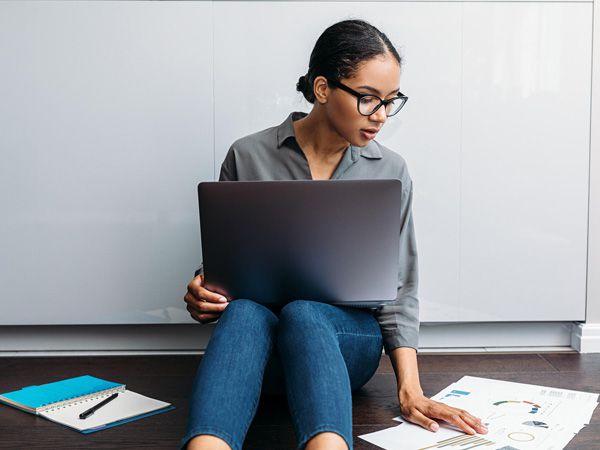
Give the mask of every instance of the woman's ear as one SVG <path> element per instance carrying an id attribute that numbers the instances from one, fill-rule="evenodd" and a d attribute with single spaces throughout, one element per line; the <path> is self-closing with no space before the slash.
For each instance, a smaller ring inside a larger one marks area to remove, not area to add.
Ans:
<path id="1" fill-rule="evenodd" d="M 315 100 L 321 104 L 327 103 L 328 98 L 330 90 L 326 78 L 323 76 L 319 76 L 315 78 L 313 85 L 313 89 L 315 97 Z"/>

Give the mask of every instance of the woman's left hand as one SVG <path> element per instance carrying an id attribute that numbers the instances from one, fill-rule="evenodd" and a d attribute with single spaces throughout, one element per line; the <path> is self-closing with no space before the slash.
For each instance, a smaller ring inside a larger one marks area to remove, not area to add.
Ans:
<path id="1" fill-rule="evenodd" d="M 441 419 L 471 435 L 478 433 L 483 434 L 487 434 L 487 429 L 482 423 L 480 419 L 472 415 L 465 410 L 459 408 L 455 408 L 440 402 L 432 400 L 419 393 L 406 393 L 400 392 L 399 395 L 400 408 L 402 416 L 409 421 L 432 431 L 436 431 L 440 428 L 438 424 L 434 419 Z"/>

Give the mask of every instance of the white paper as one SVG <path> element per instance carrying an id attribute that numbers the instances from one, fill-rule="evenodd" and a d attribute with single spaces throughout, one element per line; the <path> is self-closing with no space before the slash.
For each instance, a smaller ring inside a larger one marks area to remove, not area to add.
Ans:
<path id="1" fill-rule="evenodd" d="M 411 423 L 405 422 L 400 425 L 372 433 L 360 436 L 359 437 L 369 442 L 389 450 L 405 450 L 414 449 L 427 446 L 439 441 L 446 439 L 464 435 L 463 433 L 441 426 L 437 432 L 432 432 Z"/>
<path id="2" fill-rule="evenodd" d="M 40 415 L 48 419 L 76 429 L 80 431 L 99 427 L 114 422 L 158 410 L 170 405 L 169 403 L 150 398 L 131 391 L 126 390 L 123 392 L 119 393 L 118 397 L 94 412 L 94 414 L 85 419 L 79 419 L 79 414 L 87 410 L 96 404 L 108 397 L 108 395 L 99 397 L 82 402 L 50 410 L 40 413 Z"/>

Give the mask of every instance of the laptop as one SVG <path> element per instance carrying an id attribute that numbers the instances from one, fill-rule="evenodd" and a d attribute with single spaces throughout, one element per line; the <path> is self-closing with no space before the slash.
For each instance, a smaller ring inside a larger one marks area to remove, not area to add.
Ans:
<path id="1" fill-rule="evenodd" d="M 198 193 L 205 288 L 223 294 L 229 299 L 251 299 L 261 304 L 279 306 L 295 300 L 311 300 L 346 306 L 375 307 L 394 301 L 397 295 L 398 283 L 401 181 L 396 179 L 370 179 L 363 180 L 218 181 L 198 183 Z"/>

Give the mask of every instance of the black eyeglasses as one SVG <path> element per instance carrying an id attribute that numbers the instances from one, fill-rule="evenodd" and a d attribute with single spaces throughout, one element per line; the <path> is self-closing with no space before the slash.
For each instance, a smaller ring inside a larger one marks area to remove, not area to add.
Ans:
<path id="1" fill-rule="evenodd" d="M 383 104 L 385 109 L 387 117 L 391 117 L 400 111 L 408 99 L 408 97 L 399 92 L 397 96 L 388 100 L 384 100 L 377 96 L 372 94 L 362 94 L 354 90 L 340 82 L 327 78 L 327 81 L 333 85 L 357 97 L 357 107 L 358 111 L 361 115 L 368 116 L 374 114 Z"/>

